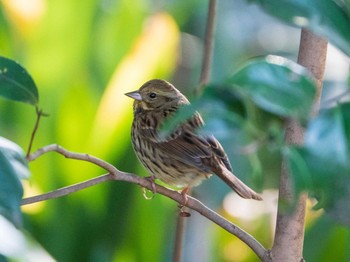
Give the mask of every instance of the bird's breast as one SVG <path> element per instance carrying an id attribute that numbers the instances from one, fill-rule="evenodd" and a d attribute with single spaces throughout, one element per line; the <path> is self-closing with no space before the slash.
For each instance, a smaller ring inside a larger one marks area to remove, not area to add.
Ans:
<path id="1" fill-rule="evenodd" d="M 209 177 L 210 175 L 184 163 L 170 155 L 163 147 L 160 147 L 158 143 L 148 139 L 146 139 L 139 135 L 142 127 L 134 122 L 132 130 L 132 142 L 135 153 L 140 161 L 150 174 L 170 185 L 179 187 L 196 186 L 204 179 Z"/>

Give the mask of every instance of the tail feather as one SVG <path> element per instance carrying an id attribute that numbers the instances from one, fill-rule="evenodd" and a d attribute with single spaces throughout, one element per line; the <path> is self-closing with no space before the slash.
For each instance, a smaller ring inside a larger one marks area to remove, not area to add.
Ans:
<path id="1" fill-rule="evenodd" d="M 262 200 L 263 200 L 262 197 L 246 185 L 238 178 L 228 170 L 224 167 L 222 167 L 221 172 L 216 172 L 217 175 L 229 186 L 239 195 L 243 198 L 247 199 Z"/>

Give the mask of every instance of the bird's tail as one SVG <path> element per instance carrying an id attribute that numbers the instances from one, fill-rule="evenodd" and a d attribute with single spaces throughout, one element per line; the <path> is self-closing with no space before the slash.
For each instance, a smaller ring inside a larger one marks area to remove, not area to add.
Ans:
<path id="1" fill-rule="evenodd" d="M 262 200 L 262 197 L 246 185 L 244 183 L 225 167 L 221 166 L 221 172 L 216 172 L 217 175 L 229 186 L 239 195 L 243 198 L 248 199 Z"/>

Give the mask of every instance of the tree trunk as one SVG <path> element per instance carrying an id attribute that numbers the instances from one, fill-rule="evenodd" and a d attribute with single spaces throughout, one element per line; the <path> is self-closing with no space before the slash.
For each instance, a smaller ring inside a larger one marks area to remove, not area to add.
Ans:
<path id="1" fill-rule="evenodd" d="M 280 262 L 298 262 L 303 261 L 304 223 L 307 194 L 301 194 L 298 198 L 297 204 L 293 212 L 289 210 L 295 196 L 291 184 L 291 179 L 288 173 L 284 160 L 282 163 L 279 192 L 278 215 L 277 216 L 275 237 L 273 246 L 271 250 L 271 257 L 273 261 Z M 324 72 L 327 49 L 327 41 L 315 35 L 307 30 L 303 29 L 301 33 L 300 47 L 299 50 L 298 63 L 310 70 L 315 78 L 317 87 L 317 91 L 315 101 L 313 106 L 312 115 L 316 115 L 319 109 L 319 105 L 322 88 L 322 83 Z M 299 145 L 303 144 L 304 136 L 304 130 L 297 121 L 293 119 L 288 119 L 285 124 L 286 132 L 285 139 L 286 143 Z"/>

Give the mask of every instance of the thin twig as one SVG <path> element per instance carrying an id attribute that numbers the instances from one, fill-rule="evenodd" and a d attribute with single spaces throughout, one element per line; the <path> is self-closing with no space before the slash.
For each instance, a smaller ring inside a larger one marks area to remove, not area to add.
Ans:
<path id="1" fill-rule="evenodd" d="M 31 197 L 25 198 L 22 201 L 22 205 L 26 205 L 51 199 L 58 198 L 81 190 L 95 185 L 103 182 L 113 180 L 113 176 L 109 173 L 80 183 L 58 189 L 47 193 Z"/>
<path id="2" fill-rule="evenodd" d="M 98 158 L 91 155 L 71 152 L 56 144 L 46 146 L 29 155 L 28 160 L 32 161 L 46 153 L 54 151 L 68 158 L 90 162 L 107 170 L 110 173 L 77 184 L 66 187 L 44 194 L 23 199 L 22 205 L 30 204 L 42 201 L 67 195 L 72 193 L 95 185 L 110 180 L 114 180 L 123 181 L 139 185 L 150 190 L 154 189 L 152 184 L 149 180 L 133 174 L 124 172 L 119 170 L 112 165 Z M 194 210 L 232 234 L 236 236 L 249 246 L 257 255 L 261 260 L 266 261 L 266 259 L 268 252 L 255 238 L 240 228 L 230 222 L 203 204 L 198 200 L 188 195 L 188 201 L 186 205 L 190 209 Z M 178 192 L 155 184 L 157 193 L 172 199 L 180 204 L 183 204 L 183 196 Z"/>
<path id="3" fill-rule="evenodd" d="M 28 148 L 26 157 L 28 157 L 30 154 L 32 146 L 35 136 L 36 132 L 37 132 L 40 120 L 42 115 L 43 115 L 43 111 L 37 107 L 36 108 L 36 112 L 37 116 L 33 131 L 32 132 Z"/>
<path id="4" fill-rule="evenodd" d="M 203 87 L 209 82 L 212 62 L 213 50 L 215 21 L 216 13 L 216 0 L 209 0 L 208 14 L 206 28 L 204 44 L 203 55 L 202 67 L 201 71 L 199 90 L 197 91 L 202 91 Z"/>
<path id="5" fill-rule="evenodd" d="M 106 170 L 110 173 L 114 175 L 118 173 L 123 174 L 127 174 L 121 171 L 120 171 L 112 165 L 105 161 L 96 157 L 86 154 L 71 152 L 56 144 L 52 144 L 46 146 L 39 149 L 35 152 L 29 155 L 27 159 L 28 161 L 32 161 L 36 159 L 46 153 L 51 152 L 57 152 L 66 157 L 67 158 L 75 159 L 77 160 L 81 160 L 93 163 L 98 166 Z"/>

